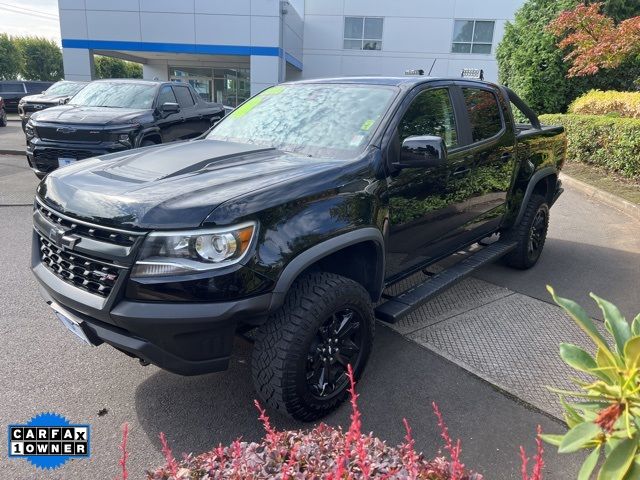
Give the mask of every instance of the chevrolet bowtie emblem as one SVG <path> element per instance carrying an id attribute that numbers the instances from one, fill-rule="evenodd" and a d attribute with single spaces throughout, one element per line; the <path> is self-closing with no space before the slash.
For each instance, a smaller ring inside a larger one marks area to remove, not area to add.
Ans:
<path id="1" fill-rule="evenodd" d="M 61 128 L 57 128 L 57 132 L 67 134 L 73 133 L 77 131 L 77 129 L 70 127 L 59 127 Z"/>

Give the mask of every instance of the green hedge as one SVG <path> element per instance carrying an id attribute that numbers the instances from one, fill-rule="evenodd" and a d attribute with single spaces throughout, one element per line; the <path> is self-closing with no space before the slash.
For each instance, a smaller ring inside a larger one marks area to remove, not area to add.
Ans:
<path id="1" fill-rule="evenodd" d="M 630 118 L 620 118 L 596 115 L 558 114 L 547 114 L 540 117 L 542 123 L 550 125 L 563 125 L 567 131 L 568 147 L 567 157 L 569 161 L 574 161 L 601 166 L 629 178 L 640 179 L 640 119 Z"/>

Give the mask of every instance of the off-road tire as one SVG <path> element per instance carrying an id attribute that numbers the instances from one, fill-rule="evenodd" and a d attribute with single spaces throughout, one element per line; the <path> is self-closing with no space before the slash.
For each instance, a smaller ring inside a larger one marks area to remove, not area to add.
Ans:
<path id="1" fill-rule="evenodd" d="M 142 147 L 146 147 L 156 145 L 158 144 L 155 141 L 151 140 L 143 140 L 140 146 Z"/>
<path id="2" fill-rule="evenodd" d="M 252 355 L 252 374 L 255 387 L 260 397 L 268 406 L 297 420 L 314 421 L 328 414 L 344 401 L 348 393 L 346 389 L 337 389 L 330 398 L 319 398 L 313 394 L 307 380 L 308 356 L 316 336 L 327 319 L 342 309 L 353 310 L 360 317 L 361 353 L 353 367 L 356 380 L 362 374 L 371 350 L 375 325 L 374 315 L 370 296 L 360 284 L 348 278 L 326 272 L 313 272 L 305 275 L 294 282 L 289 291 L 284 305 L 259 327 Z"/>
<path id="3" fill-rule="evenodd" d="M 546 239 L 549 222 L 549 207 L 545 198 L 541 195 L 533 194 L 530 199 L 520 223 L 502 234 L 508 240 L 512 240 L 517 242 L 517 247 L 504 257 L 504 261 L 508 266 L 519 269 L 528 269 L 534 266 L 540 258 Z M 532 251 L 532 241 L 536 246 Z"/>

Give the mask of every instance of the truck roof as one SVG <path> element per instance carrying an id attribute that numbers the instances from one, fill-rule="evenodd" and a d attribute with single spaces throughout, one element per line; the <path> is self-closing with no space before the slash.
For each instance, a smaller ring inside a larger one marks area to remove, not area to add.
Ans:
<path id="1" fill-rule="evenodd" d="M 321 78 L 297 81 L 286 83 L 301 84 L 316 84 L 323 83 L 346 84 L 384 85 L 395 86 L 407 85 L 411 86 L 434 81 L 460 81 L 477 83 L 483 85 L 488 85 L 495 86 L 495 84 L 490 82 L 469 78 L 464 78 L 417 76 L 408 76 L 363 76 L 343 77 Z"/>

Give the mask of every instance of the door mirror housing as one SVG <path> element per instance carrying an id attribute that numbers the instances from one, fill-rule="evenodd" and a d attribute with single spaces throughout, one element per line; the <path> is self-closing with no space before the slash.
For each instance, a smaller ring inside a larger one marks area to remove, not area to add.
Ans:
<path id="1" fill-rule="evenodd" d="M 441 137 L 435 136 L 412 136 L 405 139 L 402 144 L 399 161 L 393 164 L 400 168 L 422 168 L 439 166 L 445 163 L 447 159 L 447 149 L 444 141 Z"/>
<path id="2" fill-rule="evenodd" d="M 160 111 L 164 114 L 168 115 L 169 114 L 176 113 L 180 111 L 180 107 L 178 103 L 171 102 L 167 102 L 163 104 L 162 104 L 160 108 Z"/>

